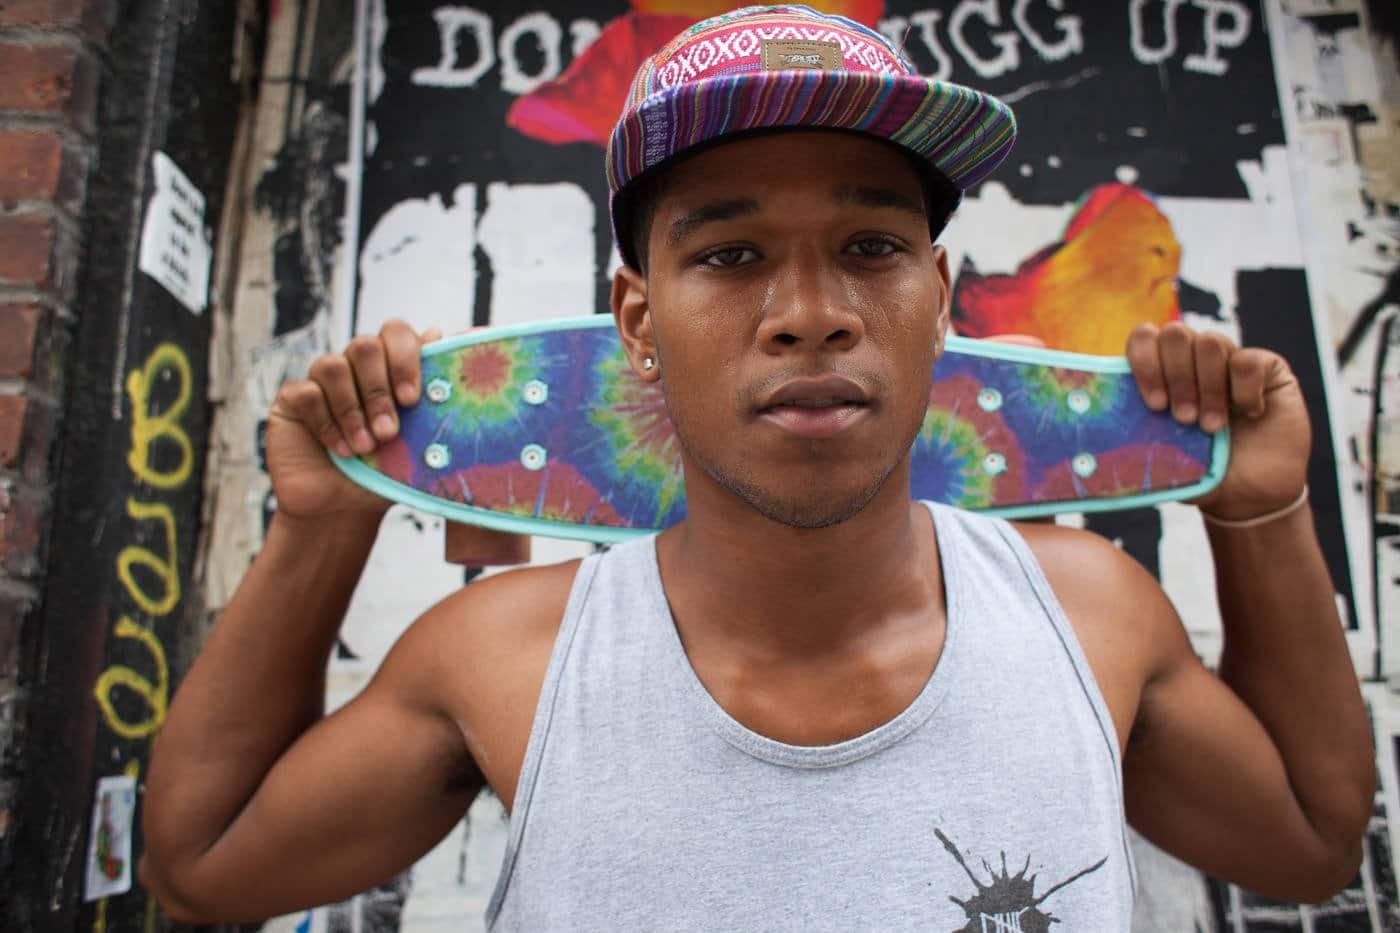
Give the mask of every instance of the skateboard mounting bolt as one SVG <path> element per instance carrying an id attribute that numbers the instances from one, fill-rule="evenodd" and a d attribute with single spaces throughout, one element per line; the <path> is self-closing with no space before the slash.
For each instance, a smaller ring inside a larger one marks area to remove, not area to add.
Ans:
<path id="1" fill-rule="evenodd" d="M 984 411 L 993 412 L 999 410 L 1003 402 L 1002 394 L 996 388 L 988 387 L 980 390 L 977 396 L 977 403 Z"/>
<path id="2" fill-rule="evenodd" d="M 433 469 L 442 469 L 448 466 L 451 460 L 451 454 L 447 446 L 439 443 L 435 443 L 427 446 L 424 451 L 423 458 L 427 466 Z"/>
<path id="3" fill-rule="evenodd" d="M 1071 462 L 1071 467 L 1074 473 L 1079 476 L 1085 478 L 1091 476 L 1096 472 L 1097 466 L 1096 458 L 1091 454 L 1086 452 L 1076 455 Z"/>
<path id="4" fill-rule="evenodd" d="M 1069 392 L 1066 399 L 1067 406 L 1076 414 L 1084 414 L 1091 408 L 1091 399 L 1087 392 L 1081 389 L 1076 389 Z"/>
<path id="5" fill-rule="evenodd" d="M 523 388 L 523 397 L 526 403 L 533 405 L 541 405 L 548 399 L 548 386 L 543 382 L 539 380 L 530 380 Z"/>
<path id="6" fill-rule="evenodd" d="M 1001 474 L 1007 470 L 1007 462 L 1004 454 L 997 452 L 992 452 L 985 455 L 982 461 L 982 466 L 986 473 L 992 476 L 996 476 Z"/>
<path id="7" fill-rule="evenodd" d="M 532 471 L 542 469 L 547 461 L 547 454 L 545 448 L 536 444 L 530 444 L 521 449 L 520 460 L 523 466 Z"/>
<path id="8" fill-rule="evenodd" d="M 447 400 L 451 393 L 451 383 L 444 379 L 438 378 L 430 381 L 426 389 L 425 393 L 428 400 L 433 403 L 441 403 Z"/>

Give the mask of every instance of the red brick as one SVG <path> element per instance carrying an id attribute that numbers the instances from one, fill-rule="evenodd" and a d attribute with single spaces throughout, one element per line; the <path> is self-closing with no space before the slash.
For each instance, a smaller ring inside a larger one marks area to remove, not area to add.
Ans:
<path id="1" fill-rule="evenodd" d="M 41 199 L 61 204 L 75 213 L 80 210 L 86 174 L 86 160 L 80 152 L 66 151 L 62 140 L 55 132 L 9 131 L 0 133 L 0 203 Z"/>
<path id="2" fill-rule="evenodd" d="M 9 468 L 15 467 L 19 461 L 24 418 L 28 400 L 22 396 L 10 395 L 0 395 L 0 467 Z"/>
<path id="3" fill-rule="evenodd" d="M 31 304 L 0 305 L 0 378 L 29 378 L 34 368 L 35 346 L 43 311 L 39 306 Z"/>
<path id="4" fill-rule="evenodd" d="M 44 527 L 49 513 L 42 495 L 29 490 L 15 489 L 9 496 L 8 506 L 0 516 L 0 565 L 10 574 L 20 577 L 34 577 L 41 567 Z"/>
<path id="5" fill-rule="evenodd" d="M 0 133 L 0 201 L 12 201 L 52 197 L 57 188 L 62 162 L 62 143 L 57 134 L 15 131 Z"/>
<path id="6" fill-rule="evenodd" d="M 31 215 L 0 216 L 0 281 L 44 287 L 50 283 L 53 271 L 52 264 L 55 236 L 55 229 L 52 219 Z"/>
<path id="7" fill-rule="evenodd" d="M 83 0 L 0 0 L 0 25 L 15 26 L 72 26 L 81 20 L 85 5 Z"/>
<path id="8" fill-rule="evenodd" d="M 5 76 L 0 83 L 0 109 L 68 115 L 84 130 L 92 130 L 96 94 L 96 69 L 88 53 L 70 47 L 54 45 L 34 45 L 18 42 L 0 43 L 0 74 Z"/>
<path id="9" fill-rule="evenodd" d="M 55 27 L 81 30 L 96 39 L 102 39 L 107 31 L 109 17 L 106 4 L 97 0 L 0 0 L 0 26 Z"/>

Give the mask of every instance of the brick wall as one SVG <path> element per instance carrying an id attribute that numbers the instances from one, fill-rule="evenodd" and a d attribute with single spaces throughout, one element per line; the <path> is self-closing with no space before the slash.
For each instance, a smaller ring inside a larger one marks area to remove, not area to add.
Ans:
<path id="1" fill-rule="evenodd" d="M 59 429 L 65 352 L 74 321 L 72 302 L 79 258 L 86 180 L 95 155 L 96 94 L 106 33 L 113 19 L 114 3 L 96 0 L 0 0 L 0 874 L 4 874 L 16 809 L 15 791 L 23 744 L 24 685 L 20 678 L 22 647 L 33 641 L 21 632 L 35 606 L 46 561 L 56 435 Z"/>

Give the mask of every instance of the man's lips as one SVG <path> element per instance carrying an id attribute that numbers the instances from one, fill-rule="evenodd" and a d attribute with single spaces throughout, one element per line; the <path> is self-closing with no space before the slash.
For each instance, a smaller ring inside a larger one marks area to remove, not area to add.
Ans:
<path id="1" fill-rule="evenodd" d="M 827 376 L 818 378 L 800 378 L 785 383 L 767 396 L 758 409 L 760 418 L 791 434 L 810 438 L 828 437 L 843 431 L 861 419 L 870 406 L 868 394 L 855 382 L 840 376 Z"/>

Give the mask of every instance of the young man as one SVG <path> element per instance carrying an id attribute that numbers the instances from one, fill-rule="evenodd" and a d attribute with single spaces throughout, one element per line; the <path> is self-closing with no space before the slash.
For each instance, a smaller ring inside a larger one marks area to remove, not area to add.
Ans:
<path id="1" fill-rule="evenodd" d="M 328 718 L 321 709 L 325 660 L 387 504 L 342 479 L 324 449 L 365 452 L 396 433 L 392 403 L 418 397 L 418 337 L 400 323 L 314 364 L 310 379 L 284 387 L 272 412 L 267 451 L 279 508 L 264 547 L 173 703 L 146 784 L 144 880 L 175 918 L 246 920 L 347 897 L 405 868 L 446 833 L 486 781 L 513 813 L 511 841 L 489 918 L 496 929 L 1000 929 L 1128 930 L 1133 882 L 1124 815 L 1154 841 L 1213 874 L 1281 899 L 1321 900 L 1353 877 L 1374 791 L 1370 735 L 1304 495 L 1309 423 L 1297 383 L 1280 357 L 1176 326 L 1136 331 L 1126 349 L 1148 404 L 1215 431 L 1230 422 L 1233 460 L 1223 484 L 1198 503 L 1207 519 L 1227 640 L 1219 677 L 1200 665 L 1166 596 L 1144 571 L 1101 538 L 1052 525 L 1017 526 L 909 501 L 907 455 L 925 410 L 930 373 L 948 329 L 949 277 L 945 251 L 931 243 L 961 192 L 1007 152 L 1011 116 L 985 96 L 917 78 L 874 31 L 796 6 L 743 11 L 693 27 L 644 65 L 608 157 L 624 266 L 613 281 L 612 310 L 636 374 L 661 383 L 683 452 L 689 518 L 668 532 L 579 562 L 500 573 L 447 598 L 411 626 L 362 695 Z"/>

